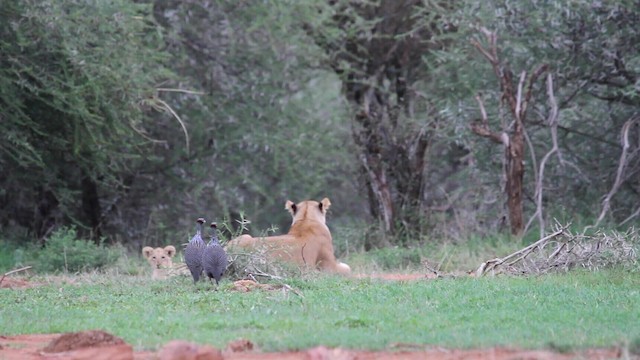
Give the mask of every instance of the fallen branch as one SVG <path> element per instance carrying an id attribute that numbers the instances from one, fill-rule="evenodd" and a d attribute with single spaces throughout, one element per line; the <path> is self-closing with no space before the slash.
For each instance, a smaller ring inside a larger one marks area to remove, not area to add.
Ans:
<path id="1" fill-rule="evenodd" d="M 480 277 L 484 275 L 489 271 L 493 271 L 499 266 L 505 263 L 509 260 L 517 256 L 519 256 L 516 260 L 509 263 L 506 265 L 513 265 L 514 263 L 523 259 L 536 248 L 543 245 L 550 240 L 560 235 L 567 229 L 569 225 L 566 225 L 553 233 L 520 250 L 517 251 L 503 258 L 498 258 L 487 261 L 482 264 L 476 271 L 476 276 Z"/>
<path id="2" fill-rule="evenodd" d="M 22 268 L 21 268 L 10 271 L 6 273 L 5 272 L 1 279 L 0 277 L 0 284 L 1 284 L 3 280 L 4 280 L 6 276 L 23 271 L 27 270 L 32 268 L 32 266 L 27 266 Z"/>
<path id="3" fill-rule="evenodd" d="M 282 277 L 264 272 L 261 270 L 256 268 L 252 271 L 245 269 L 245 271 L 249 277 L 253 280 L 257 282 L 257 281 L 254 276 L 264 277 L 276 280 L 280 280 L 284 279 Z"/>
<path id="4" fill-rule="evenodd" d="M 607 232 L 599 231 L 589 236 L 583 233 L 573 234 L 567 230 L 568 225 L 561 228 L 557 225 L 557 231 L 518 251 L 504 258 L 497 258 L 484 262 L 476 271 L 476 276 L 482 276 L 491 271 L 492 274 L 505 273 L 514 275 L 533 274 L 542 274 L 552 271 L 566 271 L 578 267 L 593 270 L 614 266 L 637 266 L 639 258 L 636 250 L 640 248 L 640 231 L 632 228 L 623 234 L 615 231 Z"/>

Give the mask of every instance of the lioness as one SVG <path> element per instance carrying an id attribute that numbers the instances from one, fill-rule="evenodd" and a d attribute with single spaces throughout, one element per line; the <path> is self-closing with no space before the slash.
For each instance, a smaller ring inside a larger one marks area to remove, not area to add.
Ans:
<path id="1" fill-rule="evenodd" d="M 176 254 L 176 248 L 170 245 L 163 248 L 159 247 L 154 249 L 154 248 L 147 246 L 142 249 L 142 253 L 152 267 L 153 271 L 152 279 L 166 279 L 169 275 L 169 271 L 171 271 L 173 267 L 172 257 Z"/>
<path id="2" fill-rule="evenodd" d="M 288 233 L 284 235 L 265 237 L 252 237 L 248 235 L 243 235 L 231 241 L 228 246 L 229 250 L 238 247 L 248 249 L 262 248 L 270 255 L 277 259 L 294 263 L 301 267 L 308 266 L 325 271 L 347 274 L 351 272 L 349 265 L 337 261 L 334 254 L 331 232 L 326 225 L 326 213 L 331 205 L 329 198 L 325 198 L 320 202 L 309 200 L 295 204 L 291 201 L 286 201 L 285 208 L 292 214 L 292 224 Z"/>

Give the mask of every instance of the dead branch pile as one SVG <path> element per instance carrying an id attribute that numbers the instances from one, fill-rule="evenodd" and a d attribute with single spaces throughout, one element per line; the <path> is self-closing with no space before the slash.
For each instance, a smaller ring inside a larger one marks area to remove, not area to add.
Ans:
<path id="1" fill-rule="evenodd" d="M 600 230 L 591 235 L 579 234 L 574 234 L 567 230 L 568 226 L 556 226 L 556 230 L 551 234 L 522 249 L 503 258 L 492 259 L 482 263 L 476 271 L 476 276 L 503 274 L 539 274 L 556 271 L 567 271 L 577 267 L 595 270 L 616 265 L 638 265 L 638 260 L 637 252 L 640 248 L 640 234 L 638 230 L 632 228 L 623 233 L 613 231 L 607 232 Z"/>
<path id="2" fill-rule="evenodd" d="M 250 252 L 228 252 L 229 264 L 226 275 L 232 280 L 249 279 L 257 281 L 258 278 L 279 280 L 290 277 L 295 275 L 299 275 L 300 271 L 297 267 L 272 259 L 266 252 L 266 250 L 255 249 Z"/>

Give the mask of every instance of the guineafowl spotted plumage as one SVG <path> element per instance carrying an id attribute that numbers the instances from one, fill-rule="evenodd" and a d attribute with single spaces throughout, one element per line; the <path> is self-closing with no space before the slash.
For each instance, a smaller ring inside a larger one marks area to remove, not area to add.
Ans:
<path id="1" fill-rule="evenodd" d="M 207 244 L 202 254 L 202 264 L 204 271 L 204 273 L 212 282 L 214 278 L 216 282 L 217 287 L 222 276 L 227 267 L 228 263 L 227 254 L 220 244 L 216 232 L 217 227 L 215 223 L 211 223 L 211 228 L 212 232 L 210 240 Z"/>
<path id="2" fill-rule="evenodd" d="M 202 263 L 202 256 L 205 246 L 201 233 L 202 233 L 202 225 L 206 220 L 200 217 L 197 221 L 196 233 L 189 242 L 186 247 L 184 251 L 184 256 L 185 262 L 192 275 L 195 284 L 199 280 L 203 270 Z"/>

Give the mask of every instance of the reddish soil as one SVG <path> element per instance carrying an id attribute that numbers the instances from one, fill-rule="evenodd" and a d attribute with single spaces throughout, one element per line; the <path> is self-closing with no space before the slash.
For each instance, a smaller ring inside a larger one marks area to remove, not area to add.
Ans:
<path id="1" fill-rule="evenodd" d="M 74 333 L 66 333 L 56 338 L 47 345 L 43 350 L 45 353 L 57 353 L 70 351 L 82 348 L 91 347 L 102 346 L 121 345 L 126 344 L 122 339 L 100 330 L 93 330 L 89 331 Z"/>
<path id="2" fill-rule="evenodd" d="M 17 278 L 8 277 L 4 277 L 0 283 L 0 288 L 7 288 L 11 289 L 16 288 L 28 288 L 33 287 L 41 285 L 40 284 L 21 279 Z M 1 279 L 3 277 L 1 276 L 0 276 Z"/>
<path id="3" fill-rule="evenodd" d="M 559 353 L 548 350 L 522 350 L 506 348 L 497 348 L 466 350 L 436 348 L 426 349 L 416 346 L 416 350 L 384 351 L 367 351 L 320 347 L 298 351 L 270 353 L 258 351 L 249 340 L 240 339 L 230 343 L 223 351 L 207 345 L 199 345 L 183 341 L 172 341 L 166 344 L 156 352 L 134 352 L 131 346 L 116 337 L 101 331 L 88 331 L 68 334 L 45 334 L 6 336 L 0 336 L 0 359 L 49 360 L 55 359 L 96 360 L 108 359 L 123 360 L 150 360 L 154 359 L 167 360 L 222 360 L 226 359 L 237 360 L 299 359 L 312 360 L 349 360 L 353 359 L 372 360 L 403 359 L 407 360 L 420 359 L 433 360 L 437 359 L 454 360 L 490 359 L 499 360 L 532 359 L 564 360 L 575 359 L 609 359 L 620 358 L 626 355 L 617 349 L 594 349 L 576 353 Z M 409 348 L 411 344 L 397 344 L 403 348 Z"/>

